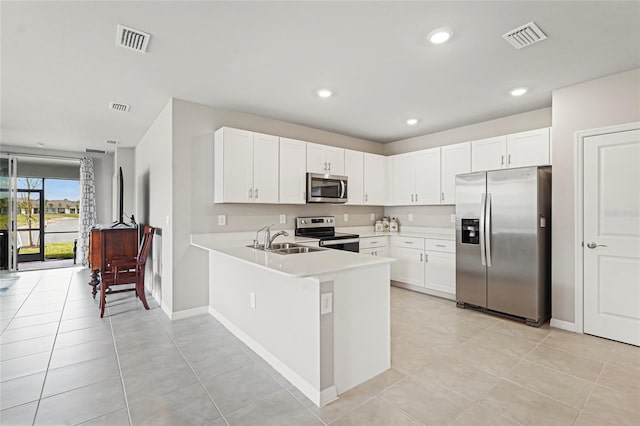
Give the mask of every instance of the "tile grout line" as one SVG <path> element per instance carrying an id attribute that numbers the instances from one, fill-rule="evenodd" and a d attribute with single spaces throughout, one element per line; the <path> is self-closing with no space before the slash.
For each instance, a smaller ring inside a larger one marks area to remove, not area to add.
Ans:
<path id="1" fill-rule="evenodd" d="M 116 361 L 118 366 L 119 375 L 122 387 L 129 423 L 130 426 L 133 426 L 131 415 L 127 394 L 121 367 L 120 358 L 118 353 L 118 349 L 115 337 L 115 335 L 109 307 L 105 306 L 107 312 L 111 334 L 113 344 L 116 357 Z M 106 298 L 105 303 L 106 305 Z"/>
<path id="2" fill-rule="evenodd" d="M 575 426 L 575 424 L 579 418 L 581 413 L 583 412 L 586 405 L 598 385 L 598 383 L 606 367 L 610 360 L 613 353 L 614 347 L 612 347 L 607 357 L 607 360 L 604 362 L 602 367 L 593 385 L 589 394 L 585 400 L 581 408 L 580 409 L 579 414 L 574 423 Z M 595 417 L 599 417 L 596 414 Z M 592 414 L 588 412 L 587 410 L 587 413 Z"/>
<path id="3" fill-rule="evenodd" d="M 5 331 L 10 323 L 12 322 L 16 315 L 24 305 L 35 289 L 42 278 L 44 274 L 40 274 L 40 276 L 29 292 L 20 305 L 16 311 L 11 317 L 11 318 L 3 328 L 0 333 L 1 336 Z M 18 281 L 19 279 L 21 277 L 18 277 Z"/>
<path id="4" fill-rule="evenodd" d="M 60 314 L 60 318 L 53 342 L 50 356 L 46 367 L 45 374 L 42 386 L 39 397 L 37 403 L 36 408 L 33 419 L 32 425 L 35 425 L 35 423 L 46 384 L 46 381 L 48 374 L 58 334 L 61 324 L 64 311 L 73 279 L 75 271 L 72 269 L 69 279 L 65 296 L 65 300 Z M 40 279 L 34 288 L 40 284 Z M 45 275 L 43 274 L 41 278 Z"/>

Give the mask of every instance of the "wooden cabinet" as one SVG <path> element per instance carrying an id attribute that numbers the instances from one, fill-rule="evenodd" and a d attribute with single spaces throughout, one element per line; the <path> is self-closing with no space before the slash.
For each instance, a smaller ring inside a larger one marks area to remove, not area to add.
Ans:
<path id="1" fill-rule="evenodd" d="M 214 142 L 214 203 L 278 203 L 279 149 L 279 137 L 225 127 L 215 131 Z"/>
<path id="2" fill-rule="evenodd" d="M 348 199 L 347 205 L 362 205 L 364 201 L 364 153 L 362 152 L 350 150 L 345 150 L 345 174 L 348 178 L 348 189 L 347 191 Z"/>
<path id="3" fill-rule="evenodd" d="M 471 172 L 471 142 L 456 144 L 441 147 L 441 196 L 440 200 L 441 204 L 455 204 L 455 185 L 456 175 Z"/>
<path id="4" fill-rule="evenodd" d="M 472 146 L 472 171 L 480 171 L 550 164 L 550 128 L 545 128 L 475 141 L 471 142 Z"/>
<path id="5" fill-rule="evenodd" d="M 403 154 L 393 157 L 392 162 L 393 173 L 392 182 L 393 194 L 392 203 L 396 205 L 421 205 L 440 204 L 441 193 L 440 188 L 441 171 L 440 148 L 434 148 L 407 154 Z"/>
<path id="6" fill-rule="evenodd" d="M 550 164 L 550 129 L 548 128 L 534 130 L 507 135 L 507 167 L 510 168 Z"/>
<path id="7" fill-rule="evenodd" d="M 363 203 L 366 205 L 376 205 L 381 206 L 385 204 L 386 198 L 386 158 L 381 155 L 367 153 L 363 153 L 363 180 L 364 198 Z"/>
<path id="8" fill-rule="evenodd" d="M 341 148 L 311 143 L 307 143 L 307 172 L 314 173 L 340 175 L 344 175 L 345 171 L 345 150 Z"/>
<path id="9" fill-rule="evenodd" d="M 279 147 L 279 178 L 279 203 L 284 204 L 306 204 L 306 163 L 307 157 L 306 146 L 306 142 L 287 138 L 280 138 Z"/>

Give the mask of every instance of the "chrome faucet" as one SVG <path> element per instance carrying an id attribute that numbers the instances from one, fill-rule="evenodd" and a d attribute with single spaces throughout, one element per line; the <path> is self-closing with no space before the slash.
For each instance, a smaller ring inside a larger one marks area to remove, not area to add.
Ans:
<path id="1" fill-rule="evenodd" d="M 274 224 L 270 224 L 272 225 L 268 225 L 264 226 L 256 231 L 256 236 L 252 244 L 253 248 L 259 248 L 259 232 L 263 231 L 263 230 L 267 229 L 267 233 L 268 231 L 270 226 L 274 226 Z"/>
<path id="2" fill-rule="evenodd" d="M 266 227 L 265 234 L 264 246 L 264 250 L 269 251 L 271 250 L 271 247 L 273 242 L 277 237 L 281 235 L 288 236 L 289 234 L 285 231 L 280 231 L 275 234 L 271 237 L 270 230 L 270 226 L 274 225 L 270 225 Z"/>

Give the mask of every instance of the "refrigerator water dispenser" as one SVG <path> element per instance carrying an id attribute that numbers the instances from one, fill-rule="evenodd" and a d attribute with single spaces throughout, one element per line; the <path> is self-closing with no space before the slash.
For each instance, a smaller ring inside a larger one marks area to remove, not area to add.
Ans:
<path id="1" fill-rule="evenodd" d="M 464 219 L 463 217 L 462 222 L 462 236 L 461 236 L 463 244 L 479 244 L 479 219 Z"/>

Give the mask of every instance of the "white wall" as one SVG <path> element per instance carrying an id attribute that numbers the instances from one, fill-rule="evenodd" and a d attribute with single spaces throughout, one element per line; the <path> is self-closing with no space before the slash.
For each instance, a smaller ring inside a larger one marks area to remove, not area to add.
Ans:
<path id="1" fill-rule="evenodd" d="M 385 149 L 381 144 L 245 113 L 219 109 L 180 100 L 173 100 L 173 235 L 174 289 L 173 312 L 206 305 L 208 298 L 207 252 L 190 246 L 189 237 L 190 233 L 239 231 L 254 230 L 259 226 L 274 223 L 278 224 L 279 214 L 287 214 L 288 223 L 274 228 L 293 228 L 293 220 L 296 216 L 320 214 L 333 214 L 341 222 L 343 211 L 350 214 L 349 225 L 372 225 L 368 214 L 375 213 L 379 218 L 383 212 L 383 207 L 335 206 L 323 205 L 280 206 L 212 204 L 213 177 L 213 164 L 212 133 L 221 126 L 228 126 L 313 142 L 343 147 L 380 154 Z M 228 225 L 222 228 L 217 225 L 218 214 L 226 214 Z"/>
<path id="2" fill-rule="evenodd" d="M 574 244 L 575 167 L 575 132 L 585 130 L 632 122 L 640 121 L 640 68 L 630 71 L 605 77 L 553 91 L 553 110 L 553 149 L 552 244 L 553 263 L 552 268 L 552 314 L 553 318 L 573 323 L 575 319 L 575 289 L 574 258 L 576 250 L 582 250 Z"/>
<path id="3" fill-rule="evenodd" d="M 152 226 L 157 228 L 153 241 L 151 257 L 147 263 L 146 281 L 145 285 L 150 289 L 155 298 L 160 301 L 164 309 L 171 310 L 173 302 L 172 247 L 172 173 L 172 121 L 173 101 L 170 100 L 135 147 L 135 215 L 138 223 Z"/>

